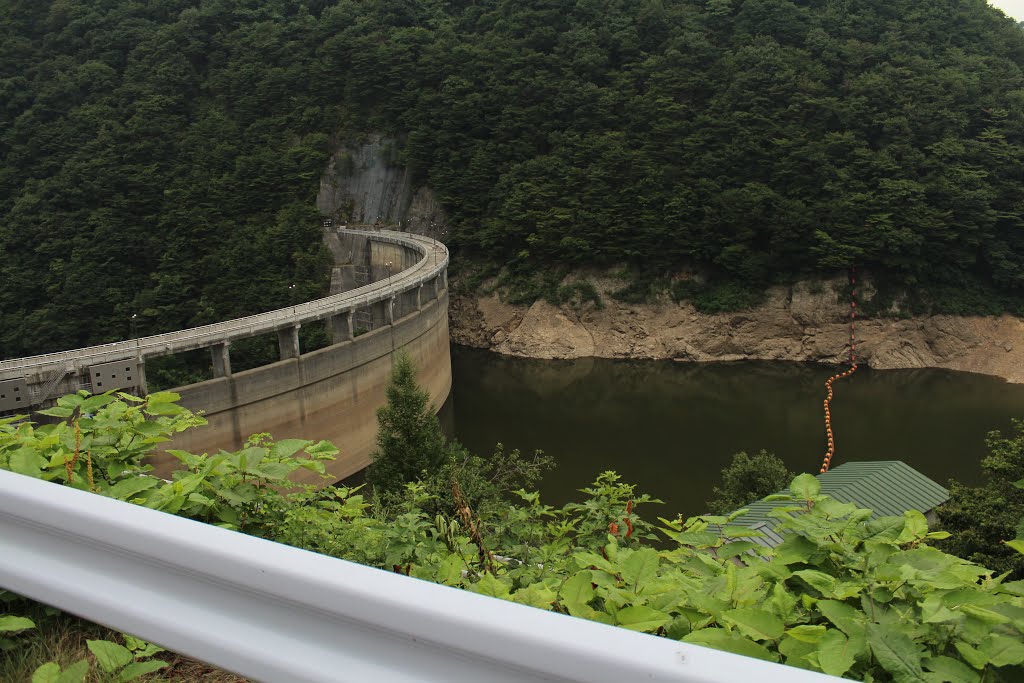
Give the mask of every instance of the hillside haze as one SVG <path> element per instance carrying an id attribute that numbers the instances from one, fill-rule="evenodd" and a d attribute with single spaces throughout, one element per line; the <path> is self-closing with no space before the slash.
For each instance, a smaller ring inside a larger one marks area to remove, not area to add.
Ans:
<path id="1" fill-rule="evenodd" d="M 958 313 L 1024 311 L 1024 30 L 982 0 L 901 0 L 505 1 L 153 0 L 11 0 L 0 8 L 0 357 L 37 353 L 214 321 L 280 306 L 324 292 L 327 265 L 313 198 L 332 151 L 371 132 L 400 140 L 400 157 L 444 202 L 460 254 L 526 281 L 578 266 L 626 265 L 637 282 L 694 267 L 730 291 L 755 291 L 768 282 L 825 274 L 856 265 L 896 290 L 911 290 L 922 308 Z"/>

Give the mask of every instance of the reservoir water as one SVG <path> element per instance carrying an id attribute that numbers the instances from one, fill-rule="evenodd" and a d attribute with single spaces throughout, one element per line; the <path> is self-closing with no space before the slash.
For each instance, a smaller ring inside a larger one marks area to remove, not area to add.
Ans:
<path id="1" fill-rule="evenodd" d="M 447 429 L 475 453 L 489 454 L 497 442 L 526 451 L 541 449 L 556 459 L 558 468 L 548 473 L 539 488 L 547 503 L 559 505 L 578 497 L 576 490 L 590 483 L 598 473 L 610 469 L 667 504 L 648 509 L 646 517 L 700 514 L 733 452 L 766 449 L 779 455 L 793 471 L 817 472 L 825 449 L 822 409 L 825 379 L 837 369 L 832 366 L 780 362 L 690 363 L 596 359 L 553 361 L 514 358 L 469 348 L 452 347 L 453 391 L 442 417 Z M 1024 418 L 1024 387 L 988 376 L 939 370 L 862 370 L 837 384 L 832 410 L 837 452 L 833 465 L 848 461 L 903 460 L 945 486 L 950 476 L 971 484 L 980 481 L 979 459 L 985 455 L 984 437 L 993 428 L 1009 432 L 1012 418 Z"/>

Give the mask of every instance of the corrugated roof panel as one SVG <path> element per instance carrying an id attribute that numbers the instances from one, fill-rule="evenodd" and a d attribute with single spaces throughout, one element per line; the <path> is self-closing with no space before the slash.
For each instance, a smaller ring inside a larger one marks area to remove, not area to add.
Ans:
<path id="1" fill-rule="evenodd" d="M 899 516 L 909 509 L 926 513 L 949 499 L 948 490 L 903 462 L 894 460 L 890 461 L 856 462 L 845 463 L 826 473 L 816 475 L 821 483 L 822 493 L 842 502 L 853 503 L 859 507 L 873 510 L 875 516 Z M 784 537 L 774 530 L 778 520 L 767 515 L 772 509 L 792 504 L 785 501 L 767 501 L 761 500 L 746 506 L 748 513 L 736 519 L 734 523 L 757 529 L 766 534 L 765 538 L 758 539 L 759 544 L 773 547 L 781 543 Z"/>

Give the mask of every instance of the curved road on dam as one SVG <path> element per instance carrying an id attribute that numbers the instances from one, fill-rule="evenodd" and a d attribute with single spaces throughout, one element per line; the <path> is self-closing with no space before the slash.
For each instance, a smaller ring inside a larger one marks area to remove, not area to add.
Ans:
<path id="1" fill-rule="evenodd" d="M 210 348 L 215 378 L 177 388 L 186 407 L 205 412 L 209 425 L 181 434 L 168 446 L 196 452 L 239 448 L 251 432 L 271 432 L 275 438 L 329 439 L 342 449 L 329 473 L 340 479 L 368 465 L 376 436 L 376 410 L 383 404 L 395 352 L 406 351 L 417 365 L 419 382 L 430 394 L 435 406 L 441 406 L 451 388 L 451 373 L 447 313 L 448 302 L 447 281 L 448 250 L 442 243 L 420 235 L 380 230 L 338 230 L 337 237 L 344 242 L 353 261 L 376 281 L 331 296 L 273 311 L 198 327 L 74 350 L 0 361 L 0 415 L 45 406 L 57 396 L 83 389 L 97 394 L 113 389 L 145 390 L 145 363 L 148 358 L 205 348 Z M 234 374 L 230 371 L 230 348 L 232 341 L 265 334 L 277 334 L 280 361 Z M 334 344 L 305 354 L 299 347 L 298 328 L 314 321 L 325 321 Z M 166 457 L 155 460 L 159 471 L 170 469 L 172 461 Z"/>

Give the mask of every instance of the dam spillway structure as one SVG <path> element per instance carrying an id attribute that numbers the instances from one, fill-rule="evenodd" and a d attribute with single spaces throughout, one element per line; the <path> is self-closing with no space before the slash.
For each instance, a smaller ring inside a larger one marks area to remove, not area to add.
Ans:
<path id="1" fill-rule="evenodd" d="M 145 367 L 147 359 L 204 348 L 210 350 L 214 378 L 173 389 L 188 410 L 202 411 L 210 424 L 178 434 L 166 447 L 200 453 L 240 449 L 250 434 L 269 431 L 276 439 L 297 438 L 332 441 L 342 450 L 327 471 L 335 480 L 354 474 L 369 464 L 377 433 L 376 410 L 384 404 L 395 353 L 406 352 L 417 366 L 419 384 L 429 393 L 434 406 L 439 408 L 450 392 L 452 379 L 448 327 L 447 247 L 430 237 L 386 230 L 330 229 L 325 238 L 337 258 L 344 253 L 346 262 L 335 266 L 332 293 L 327 297 L 251 316 L 188 329 L 73 350 L 0 361 L 0 413 L 26 413 L 47 405 L 58 396 L 83 390 L 98 394 L 114 389 L 146 393 Z M 279 361 L 236 373 L 231 368 L 230 349 L 233 341 L 266 334 L 277 334 Z M 299 345 L 299 327 L 317 321 L 325 321 L 332 344 L 305 354 Z M 156 456 L 157 472 L 170 470 L 173 458 Z M 301 469 L 296 478 L 322 484 L 317 475 Z"/>

